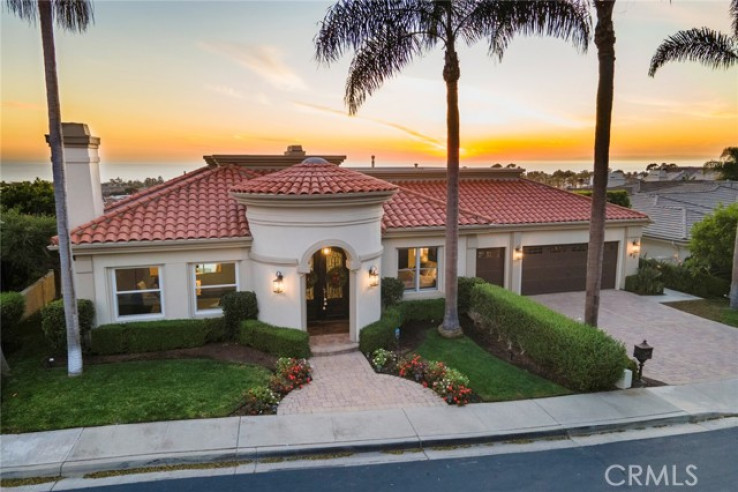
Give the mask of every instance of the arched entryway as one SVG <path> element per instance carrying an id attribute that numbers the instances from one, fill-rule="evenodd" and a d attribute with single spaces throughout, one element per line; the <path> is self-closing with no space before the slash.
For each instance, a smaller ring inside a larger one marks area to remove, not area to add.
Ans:
<path id="1" fill-rule="evenodd" d="M 350 274 L 347 263 L 347 254 L 342 248 L 333 246 L 326 246 L 317 250 L 309 260 L 310 271 L 305 276 L 305 296 L 308 332 L 311 336 L 333 334 L 348 334 L 350 330 Z"/>

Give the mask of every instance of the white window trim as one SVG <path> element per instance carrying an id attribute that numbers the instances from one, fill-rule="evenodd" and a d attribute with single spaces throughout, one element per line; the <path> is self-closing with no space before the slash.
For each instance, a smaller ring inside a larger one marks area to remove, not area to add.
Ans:
<path id="1" fill-rule="evenodd" d="M 436 246 L 411 246 L 409 247 L 398 248 L 398 250 L 415 250 L 415 266 L 414 287 L 409 289 L 405 289 L 403 293 L 417 293 L 439 291 L 440 275 L 440 247 Z M 420 284 L 420 260 L 421 256 L 419 250 L 424 248 L 430 249 L 435 247 L 436 251 L 437 262 L 436 267 L 436 285 L 433 287 L 420 288 Z M 413 271 L 413 268 L 398 268 L 398 278 L 401 271 Z"/>
<path id="2" fill-rule="evenodd" d="M 238 292 L 240 288 L 239 281 L 239 272 L 240 266 L 238 261 L 200 261 L 189 265 L 190 270 L 191 286 L 192 286 L 190 299 L 192 303 L 192 310 L 195 315 L 222 314 L 222 307 L 202 310 L 198 310 L 197 305 L 197 289 L 205 290 L 226 287 L 235 287 L 235 291 Z M 203 286 L 198 287 L 197 283 L 196 266 L 204 264 L 218 264 L 224 264 L 230 263 L 234 265 L 235 284 L 223 284 Z"/>
<path id="3" fill-rule="evenodd" d="M 111 268 L 110 272 L 112 279 L 112 292 L 115 321 L 141 321 L 163 319 L 166 312 L 163 287 L 164 283 L 164 270 L 163 265 L 152 264 L 154 265 L 124 266 Z M 115 272 L 118 270 L 135 269 L 151 268 L 154 267 L 158 269 L 159 289 L 151 289 L 127 291 L 117 291 L 117 281 Z M 127 315 L 121 316 L 119 313 L 118 294 L 148 293 L 148 292 L 158 292 L 160 301 L 161 313 L 134 315 Z"/>

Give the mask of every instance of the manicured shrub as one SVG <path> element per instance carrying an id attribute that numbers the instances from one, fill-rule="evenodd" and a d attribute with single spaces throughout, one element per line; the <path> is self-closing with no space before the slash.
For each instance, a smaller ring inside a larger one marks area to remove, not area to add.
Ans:
<path id="1" fill-rule="evenodd" d="M 624 368 L 626 355 L 624 346 L 599 329 L 574 321 L 535 302 L 494 285 L 486 284 L 474 286 L 472 292 L 471 316 L 481 327 L 510 344 L 516 352 L 524 353 L 548 373 L 550 378 L 576 391 L 593 391 L 610 389 L 621 375 Z"/>
<path id="2" fill-rule="evenodd" d="M 383 313 L 381 318 L 377 321 L 368 325 L 361 329 L 359 336 L 359 348 L 362 353 L 367 354 L 371 354 L 376 350 L 382 348 L 388 349 L 395 346 L 395 329 L 401 326 L 403 321 L 402 315 L 400 310 L 397 306 L 386 309 Z"/>
<path id="3" fill-rule="evenodd" d="M 179 320 L 161 320 L 111 324 L 99 326 L 92 331 L 92 352 L 100 355 L 150 352 L 202 346 L 207 342 L 216 323 L 211 320 L 195 319 L 181 319 Z"/>
<path id="4" fill-rule="evenodd" d="M 606 194 L 606 198 L 607 202 L 629 208 L 632 206 L 628 192 L 625 190 L 607 190 Z M 575 193 L 586 196 L 592 196 L 592 191 L 588 190 L 576 190 Z"/>
<path id="5" fill-rule="evenodd" d="M 438 321 L 439 323 L 444 319 L 445 305 L 445 301 L 442 297 L 435 299 L 427 299 L 403 301 L 398 305 L 402 315 L 402 322 L 411 321 Z"/>
<path id="6" fill-rule="evenodd" d="M 251 319 L 256 319 L 258 315 L 258 306 L 256 296 L 254 292 L 230 292 L 222 296 L 221 303 L 225 320 L 225 324 L 229 338 L 233 339 L 241 324 L 244 320 Z"/>
<path id="7" fill-rule="evenodd" d="M 261 351 L 281 357 L 306 358 L 310 356 L 309 339 L 309 335 L 305 332 L 290 328 L 276 327 L 260 321 L 250 319 L 242 322 L 237 337 L 237 341 L 244 345 L 249 346 Z"/>
<path id="8" fill-rule="evenodd" d="M 41 315 L 42 321 L 41 326 L 46 339 L 54 353 L 64 353 L 67 349 L 67 343 L 66 324 L 63 301 L 62 299 L 51 302 L 41 309 Z M 95 309 L 92 301 L 85 299 L 78 299 L 77 301 L 80 335 L 83 351 L 88 351 L 90 347 L 89 339 L 95 316 Z"/>
<path id="9" fill-rule="evenodd" d="M 457 300 L 458 312 L 462 314 L 466 313 L 469 309 L 471 298 L 471 291 L 475 285 L 486 283 L 484 279 L 477 277 L 458 277 L 458 296 Z"/>
<path id="10" fill-rule="evenodd" d="M 259 386 L 250 389 L 243 395 L 243 399 L 235 413 L 239 415 L 263 415 L 276 414 L 279 402 L 282 397 L 266 386 Z"/>
<path id="11" fill-rule="evenodd" d="M 382 306 L 386 308 L 394 305 L 401 301 L 404 294 L 404 283 L 398 279 L 393 277 L 383 277 L 381 280 L 381 294 Z"/>
<path id="12" fill-rule="evenodd" d="M 638 274 L 627 276 L 625 280 L 625 290 L 631 292 L 641 295 L 659 295 L 663 294 L 664 284 L 660 281 L 661 273 L 657 268 L 648 264 L 639 267 Z"/>
<path id="13" fill-rule="evenodd" d="M 206 339 L 206 343 L 222 342 L 228 340 L 228 332 L 226 323 L 224 317 L 219 317 L 215 318 L 207 318 L 203 320 L 206 326 L 207 334 Z"/>
<path id="14" fill-rule="evenodd" d="M 639 269 L 650 267 L 654 268 L 659 271 L 661 275 L 659 279 L 663 283 L 665 287 L 674 290 L 687 293 L 704 298 L 720 298 L 728 294 L 730 287 L 730 281 L 709 274 L 695 268 L 691 268 L 684 264 L 680 265 L 649 259 L 641 259 L 639 265 Z"/>
<path id="15" fill-rule="evenodd" d="M 23 315 L 25 308 L 25 299 L 22 294 L 15 292 L 2 292 L 0 295 L 0 326 L 4 332 L 7 330 L 11 330 L 17 326 Z"/>

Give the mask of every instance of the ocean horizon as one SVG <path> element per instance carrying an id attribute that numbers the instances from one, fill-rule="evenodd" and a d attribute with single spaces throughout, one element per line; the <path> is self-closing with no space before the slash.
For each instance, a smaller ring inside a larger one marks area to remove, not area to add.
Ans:
<path id="1" fill-rule="evenodd" d="M 111 163 L 101 162 L 100 167 L 101 181 L 105 182 L 115 178 L 120 178 L 124 180 L 141 180 L 161 177 L 167 180 L 205 166 L 205 161 L 184 163 L 180 162 L 159 162 L 149 163 L 129 162 Z M 8 182 L 23 181 L 32 181 L 37 178 L 48 180 L 52 180 L 51 163 L 11 162 L 2 162 L 0 166 L 0 180 Z M 523 161 L 515 163 L 528 171 L 545 171 L 551 173 L 559 169 L 575 171 L 592 170 L 593 165 L 585 161 L 574 160 L 567 162 L 555 161 Z M 610 167 L 614 170 L 618 169 L 626 172 L 639 171 L 644 171 L 649 162 L 639 161 L 611 161 Z M 702 166 L 703 162 L 681 160 L 665 159 L 658 162 L 673 162 L 679 165 L 692 166 Z M 378 168 L 391 166 L 410 167 L 414 164 L 405 162 L 393 163 L 387 162 L 377 166 Z M 343 165 L 348 168 L 353 167 L 367 167 L 369 163 L 353 162 L 348 161 Z M 421 167 L 443 167 L 442 162 L 424 163 L 420 162 Z M 488 167 L 489 165 L 475 163 L 466 165 L 462 162 L 462 167 Z"/>

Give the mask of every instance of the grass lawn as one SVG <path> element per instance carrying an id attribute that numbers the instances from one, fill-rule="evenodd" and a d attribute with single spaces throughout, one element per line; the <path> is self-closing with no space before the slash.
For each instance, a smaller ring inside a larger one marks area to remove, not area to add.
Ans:
<path id="1" fill-rule="evenodd" d="M 429 329 L 426 339 L 415 352 L 427 359 L 441 361 L 465 374 L 469 378 L 471 387 L 483 401 L 491 402 L 572 394 L 570 390 L 507 363 L 493 356 L 466 337 L 454 339 L 443 339 L 435 329 Z"/>
<path id="2" fill-rule="evenodd" d="M 726 324 L 734 327 L 738 327 L 738 311 L 730 309 L 728 299 L 700 299 L 702 300 L 683 301 L 666 303 L 667 306 L 707 319 Z"/>
<path id="3" fill-rule="evenodd" d="M 266 384 L 271 372 L 263 367 L 228 363 L 202 359 L 142 361 L 85 366 L 82 376 L 71 378 L 67 376 L 66 368 L 45 369 L 40 365 L 46 353 L 42 341 L 34 331 L 38 326 L 30 326 L 23 349 L 9 356 L 8 361 L 11 367 L 11 376 L 3 380 L 0 430 L 4 433 L 16 433 L 87 426 L 166 420 L 227 416 L 235 409 L 243 392 L 256 385 Z"/>

